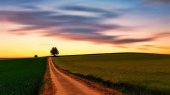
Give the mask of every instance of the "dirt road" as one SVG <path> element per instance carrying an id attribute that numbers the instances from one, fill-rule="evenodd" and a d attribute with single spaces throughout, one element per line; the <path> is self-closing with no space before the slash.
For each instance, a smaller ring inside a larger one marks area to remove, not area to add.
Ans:
<path id="1" fill-rule="evenodd" d="M 48 61 L 48 63 L 51 77 L 52 81 L 55 86 L 57 90 L 55 94 L 53 95 L 103 95 L 100 92 L 96 91 L 91 88 L 90 88 L 84 84 L 68 76 L 60 71 L 56 68 L 55 67 L 53 63 L 51 58 L 49 56 Z"/>

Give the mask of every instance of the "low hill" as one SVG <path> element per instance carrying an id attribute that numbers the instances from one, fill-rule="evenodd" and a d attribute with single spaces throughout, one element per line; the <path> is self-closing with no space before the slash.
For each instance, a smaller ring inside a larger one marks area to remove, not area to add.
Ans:
<path id="1" fill-rule="evenodd" d="M 74 60 L 79 61 L 77 60 L 81 61 L 85 60 L 94 61 L 92 60 L 96 61 L 96 59 L 99 60 L 108 60 L 106 61 L 111 60 L 140 60 L 144 59 L 144 60 L 148 59 L 146 60 L 159 59 L 165 59 L 170 58 L 170 55 L 166 54 L 161 54 L 145 53 L 134 53 L 128 52 L 130 53 L 109 53 L 97 54 L 93 54 L 77 55 L 73 55 L 61 56 L 59 57 L 68 58 L 71 60 Z"/>

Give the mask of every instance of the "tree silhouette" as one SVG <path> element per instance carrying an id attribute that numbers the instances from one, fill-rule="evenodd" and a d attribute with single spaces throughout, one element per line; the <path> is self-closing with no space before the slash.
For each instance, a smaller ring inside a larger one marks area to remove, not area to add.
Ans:
<path id="1" fill-rule="evenodd" d="M 36 58 L 39 56 L 37 55 L 33 56 Z"/>
<path id="2" fill-rule="evenodd" d="M 59 54 L 59 52 L 57 48 L 55 47 L 53 47 L 50 51 L 51 55 L 55 56 Z"/>

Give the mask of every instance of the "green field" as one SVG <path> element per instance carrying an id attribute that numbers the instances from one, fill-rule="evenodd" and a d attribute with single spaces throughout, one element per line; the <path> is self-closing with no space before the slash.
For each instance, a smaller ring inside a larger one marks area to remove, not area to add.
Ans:
<path id="1" fill-rule="evenodd" d="M 42 84 L 42 81 L 46 66 L 46 58 L 26 58 L 28 59 L 24 58 L 26 59 L 16 59 L 4 60 L 0 60 L 0 95 L 37 95 Z"/>
<path id="2" fill-rule="evenodd" d="M 53 59 L 57 66 L 58 66 L 73 73 L 79 74 L 89 77 L 88 75 L 89 75 L 95 78 L 88 78 L 90 79 L 99 82 L 99 83 L 104 81 L 107 84 L 109 80 L 110 86 L 119 90 L 128 95 L 170 95 L 170 55 L 149 54 L 141 53 L 118 53 L 116 54 L 109 54 L 89 55 L 69 56 L 58 57 L 54 58 Z M 96 78 L 100 78 L 103 80 L 98 79 L 94 79 Z"/>

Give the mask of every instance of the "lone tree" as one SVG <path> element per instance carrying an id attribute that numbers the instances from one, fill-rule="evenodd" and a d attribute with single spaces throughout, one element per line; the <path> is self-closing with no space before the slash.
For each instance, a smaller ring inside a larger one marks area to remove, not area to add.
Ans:
<path id="1" fill-rule="evenodd" d="M 50 51 L 51 55 L 55 56 L 59 54 L 59 52 L 57 48 L 55 47 L 53 47 Z"/>
<path id="2" fill-rule="evenodd" d="M 33 56 L 36 58 L 39 56 L 37 55 Z"/>

